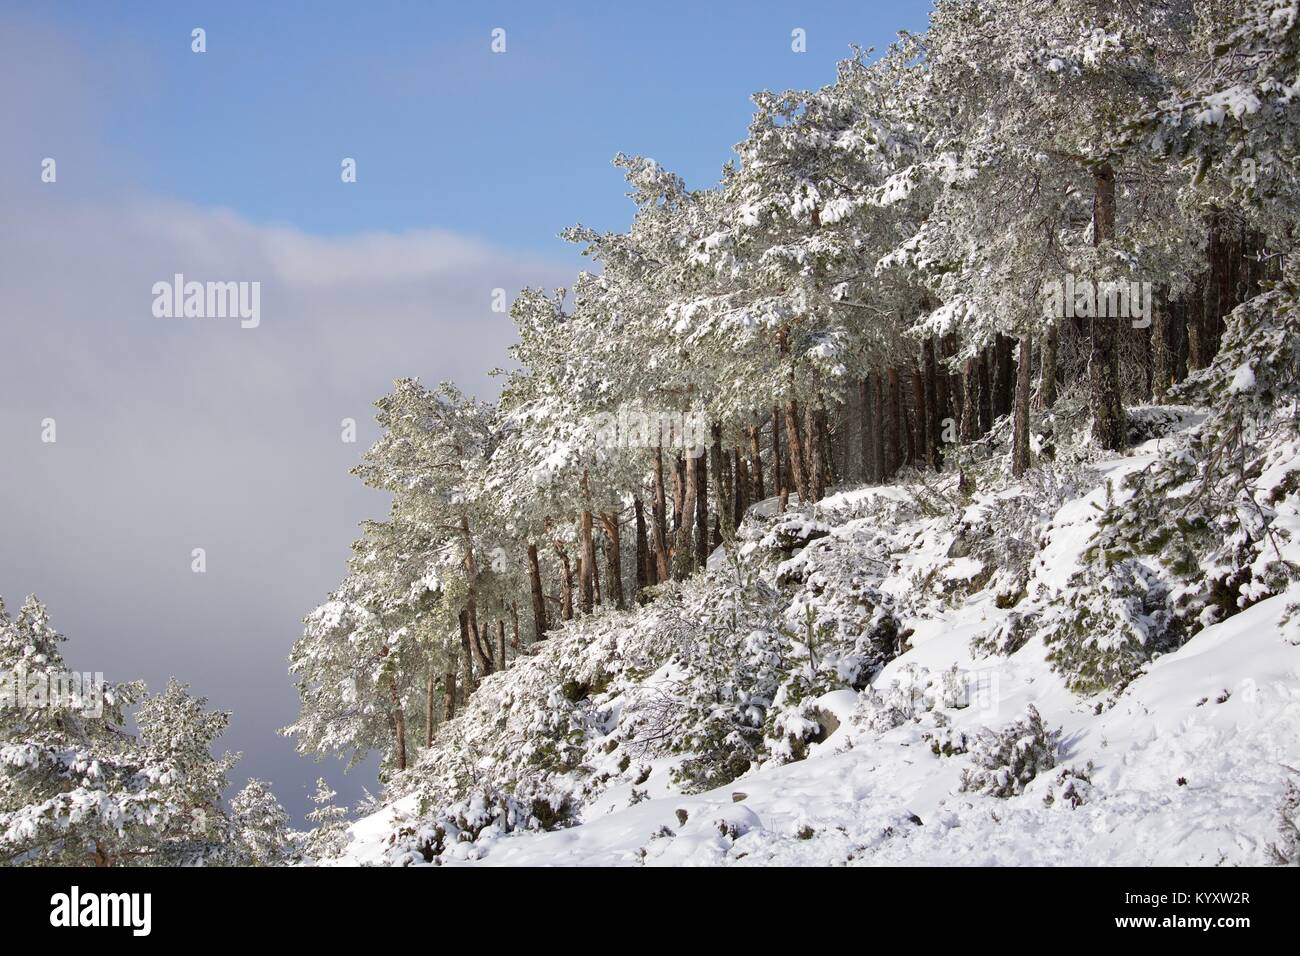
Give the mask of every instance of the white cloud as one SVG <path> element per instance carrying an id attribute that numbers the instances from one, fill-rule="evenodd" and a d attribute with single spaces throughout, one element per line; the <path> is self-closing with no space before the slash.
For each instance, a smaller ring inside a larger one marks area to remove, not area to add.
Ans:
<path id="1" fill-rule="evenodd" d="M 75 54 L 44 37 L 32 46 L 54 78 L 50 113 L 12 94 L 0 97 L 0 127 L 7 141 L 0 173 L 5 210 L 0 229 L 0 593 L 12 607 L 34 590 L 50 604 L 55 624 L 71 635 L 70 662 L 121 679 L 143 676 L 155 684 L 173 673 L 236 714 L 227 745 L 246 752 L 241 772 L 273 777 L 295 810 L 297 783 L 313 780 L 319 768 L 286 758 L 288 745 L 273 735 L 297 710 L 284 659 L 305 615 L 339 579 L 360 520 L 384 513 L 386 501 L 346 473 L 374 436 L 370 405 L 399 375 L 455 379 L 472 392 L 493 389 L 485 371 L 504 362 L 513 331 L 507 316 L 490 311 L 492 289 L 567 284 L 571 267 L 440 230 L 318 237 L 289 226 L 253 223 L 235 213 L 149 195 L 111 176 L 76 185 L 72 163 L 61 162 L 58 186 L 39 185 L 36 159 L 52 139 L 84 167 L 111 168 L 114 159 L 79 118 L 78 90 L 60 84 L 60 63 L 75 65 Z M 242 330 L 237 319 L 163 319 L 152 316 L 152 285 L 179 272 L 194 280 L 261 281 L 261 326 Z M 207 549 L 208 574 L 191 574 L 189 554 L 195 546 Z M 360 424 L 357 444 L 340 442 L 340 420 L 348 416 Z M 56 418 L 58 443 L 41 443 L 41 420 Z M 11 32 L 0 55 L 24 46 Z"/>

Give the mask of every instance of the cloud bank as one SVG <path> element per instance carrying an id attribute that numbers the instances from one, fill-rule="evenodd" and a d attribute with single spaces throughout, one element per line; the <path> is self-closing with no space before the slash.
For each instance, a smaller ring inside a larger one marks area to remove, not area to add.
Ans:
<path id="1" fill-rule="evenodd" d="M 297 757 L 274 731 L 294 718 L 297 703 L 284 661 L 303 617 L 340 578 L 359 521 L 385 513 L 386 501 L 347 473 L 374 436 L 370 404 L 399 376 L 455 380 L 470 392 L 493 392 L 485 370 L 504 363 L 513 332 L 508 317 L 491 311 L 492 289 L 567 284 L 571 267 L 436 229 L 321 238 L 288 226 L 253 223 L 235 213 L 160 197 L 101 172 L 115 165 L 85 117 L 86 87 L 58 81 L 42 111 L 12 91 L 0 96 L 0 126 L 7 139 L 0 170 L 6 214 L 0 222 L 0 589 L 12 611 L 29 591 L 48 602 L 55 625 L 70 637 L 69 666 L 159 686 L 173 673 L 235 717 L 224 745 L 246 753 L 236 774 L 270 778 L 290 812 L 303 813 L 307 785 L 323 769 L 346 798 L 374 779 L 348 779 Z M 155 318 L 151 288 L 178 273 L 197 281 L 260 282 L 260 324 L 242 329 L 237 318 Z M 75 54 L 46 37 L 1 30 L 0 55 L 75 64 Z M 58 183 L 40 183 L 40 160 L 58 157 Z M 340 440 L 345 417 L 357 421 L 356 444 Z M 206 574 L 190 570 L 195 547 L 206 550 Z M 44 420 L 54 419 L 57 441 L 42 442 Z"/>

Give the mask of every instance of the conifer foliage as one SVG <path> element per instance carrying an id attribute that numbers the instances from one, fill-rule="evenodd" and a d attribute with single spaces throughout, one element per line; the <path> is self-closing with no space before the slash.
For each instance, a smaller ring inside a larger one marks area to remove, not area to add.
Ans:
<path id="1" fill-rule="evenodd" d="M 406 378 L 377 403 L 382 436 L 355 471 L 369 485 L 394 496 L 389 520 L 368 524 L 345 582 L 308 620 L 291 659 L 303 706 L 289 733 L 306 753 L 381 754 L 385 777 L 406 771 L 482 684 L 570 622 L 654 601 L 734 548 L 750 506 L 808 510 L 839 485 L 915 481 L 958 472 L 963 493 L 991 467 L 1021 478 L 1066 452 L 1077 464 L 1119 451 L 1152 420 L 1151 404 L 1232 400 L 1199 437 L 1214 480 L 1244 504 L 1251 467 L 1224 468 L 1225 449 L 1263 402 L 1277 409 L 1293 399 L 1295 284 L 1296 7 L 1285 0 L 1079 0 L 938 0 L 925 33 L 903 35 L 880 56 L 856 49 L 823 89 L 756 94 L 750 131 L 715 187 L 695 190 L 650 158 L 618 155 L 636 211 L 626 232 L 565 231 L 595 264 L 566 291 L 524 290 L 512 307 L 518 338 L 499 401 L 477 402 L 448 382 L 432 389 Z M 1197 470 L 1185 457 L 1135 477 L 1160 493 L 1116 489 L 1109 520 L 1070 601 L 1024 608 L 1017 646 L 1039 629 L 1060 669 L 1079 693 L 1117 686 L 1215 617 L 1186 589 L 1188 536 L 1217 533 L 1212 512 L 1165 533 L 1151 530 L 1162 495 Z M 1241 607 L 1290 578 L 1286 562 L 1264 560 L 1266 508 L 1234 552 L 1216 559 L 1216 607 Z M 744 753 L 757 729 L 728 717 L 727 746 Z M 1003 602 L 1020 601 L 1029 569 L 1002 574 Z M 1168 559 L 1158 570 L 1138 559 L 1156 550 Z M 1195 504 L 1221 510 L 1222 493 Z"/>
<path id="2" fill-rule="evenodd" d="M 0 601 L 0 665 L 10 697 L 0 709 L 0 865 L 130 866 L 135 865 L 264 865 L 282 862 L 290 850 L 286 816 L 264 782 L 253 780 L 227 807 L 225 796 L 237 755 L 214 756 L 212 747 L 228 725 L 230 714 L 207 709 L 206 700 L 192 696 L 187 687 L 172 679 L 163 691 L 149 694 L 142 683 L 110 684 L 99 679 L 76 683 L 74 693 L 64 693 L 69 672 L 59 647 L 65 638 L 52 627 L 45 606 L 30 596 L 12 621 Z"/>
<path id="3" fill-rule="evenodd" d="M 403 865 L 474 859 L 499 837 L 577 825 L 598 801 L 695 798 L 816 757 L 864 748 L 868 774 L 896 743 L 908 748 L 904 776 L 945 773 L 950 795 L 1009 814 L 1088 812 L 1123 769 L 1068 765 L 1076 715 L 1101 715 L 1201 632 L 1242 620 L 1300 586 L 1300 0 L 936 0 L 928 28 L 877 53 L 854 48 L 822 89 L 755 93 L 749 130 L 715 185 L 695 190 L 650 157 L 617 155 L 634 209 L 625 231 L 564 230 L 592 264 L 566 290 L 523 289 L 510 310 L 517 337 L 495 401 L 402 377 L 375 404 L 380 435 L 353 473 L 391 502 L 386 518 L 364 523 L 340 582 L 306 618 L 288 661 L 301 709 L 285 733 L 305 755 L 341 757 L 350 768 L 377 755 L 388 829 L 368 860 Z M 266 782 L 254 780 L 226 803 L 235 756 L 212 752 L 230 719 L 173 679 L 161 692 L 99 681 L 82 694 L 0 709 L 0 864 L 275 864 L 345 857 L 356 833 L 325 780 L 317 782 L 309 834 L 296 834 Z M 976 727 L 967 674 L 925 655 L 960 617 L 962 656 L 1028 675 L 1012 722 Z M 12 620 L 0 604 L 0 671 L 49 682 L 67 669 L 44 605 L 31 597 Z M 740 788 L 723 817 L 675 814 L 694 851 L 731 853 L 759 821 Z M 1297 859 L 1297 789 L 1290 781 L 1277 814 L 1277 859 Z M 922 826 L 911 812 L 875 822 L 882 842 Z M 1028 699 L 1072 707 L 1066 737 Z M 1188 707 L 1227 706 L 1229 688 Z"/>

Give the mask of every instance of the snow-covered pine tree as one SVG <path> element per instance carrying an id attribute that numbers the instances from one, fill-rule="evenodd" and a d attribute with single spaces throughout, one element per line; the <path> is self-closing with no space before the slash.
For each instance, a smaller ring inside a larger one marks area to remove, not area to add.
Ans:
<path id="1" fill-rule="evenodd" d="M 141 683 L 81 687 L 80 696 L 41 692 L 19 706 L 0 708 L 0 863 L 36 865 L 188 865 L 227 862 L 234 833 L 222 800 L 237 754 L 214 757 L 211 749 L 228 724 L 229 714 L 207 710 L 206 699 L 192 697 L 175 679 L 160 693 L 148 695 Z M 48 688 L 67 671 L 58 646 L 64 638 L 53 629 L 44 605 L 31 596 L 12 622 L 0 603 L 0 671 L 8 677 L 21 673 L 23 686 Z M 131 706 L 138 734 L 125 730 Z M 90 705 L 102 698 L 102 712 Z"/>
<path id="2" fill-rule="evenodd" d="M 232 837 L 231 861 L 237 865 L 254 866 L 268 866 L 281 865 L 289 859 L 294 849 L 294 838 L 289 826 L 289 817 L 271 791 L 269 782 L 251 777 L 247 784 L 230 802 Z"/>
<path id="3" fill-rule="evenodd" d="M 434 535 L 416 522 L 399 516 L 387 522 L 367 522 L 363 538 L 356 542 L 348 576 L 326 602 L 306 617 L 303 634 L 290 653 L 290 669 L 298 686 L 301 706 L 298 719 L 282 732 L 294 737 L 301 753 L 337 754 L 353 766 L 373 751 L 380 751 L 385 772 L 406 770 L 410 750 L 426 738 L 427 702 L 430 678 L 438 682 L 449 669 L 454 672 L 460 650 L 452 628 L 465 596 L 460 548 L 453 534 Z M 394 504 L 395 515 L 403 505 L 400 500 Z"/>
<path id="4" fill-rule="evenodd" d="M 337 793 L 322 778 L 318 778 L 315 789 L 311 797 L 313 808 L 307 815 L 307 820 L 315 826 L 306 834 L 304 842 L 304 854 L 311 859 L 319 859 L 333 857 L 347 845 L 347 809 L 334 803 Z"/>

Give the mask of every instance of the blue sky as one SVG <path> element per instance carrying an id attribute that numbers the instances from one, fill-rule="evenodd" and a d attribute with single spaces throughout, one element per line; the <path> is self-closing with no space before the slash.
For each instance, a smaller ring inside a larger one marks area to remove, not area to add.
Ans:
<path id="1" fill-rule="evenodd" d="M 0 201 L 0 462 L 0 594 L 13 611 L 34 591 L 68 637 L 68 665 L 159 688 L 174 674 L 234 718 L 222 746 L 245 754 L 233 778 L 264 777 L 300 821 L 314 777 L 323 773 L 350 804 L 375 783 L 372 763 L 345 777 L 336 762 L 311 763 L 275 732 L 298 713 L 286 659 L 306 614 L 340 581 L 361 520 L 383 517 L 388 503 L 348 473 L 375 435 L 371 404 L 400 376 L 453 380 L 484 396 L 514 334 L 507 317 L 490 311 L 492 290 L 569 285 L 582 259 L 555 236 L 568 224 L 623 229 L 633 211 L 611 158 L 619 151 L 649 155 L 700 187 L 712 184 L 748 125 L 753 90 L 824 86 L 853 42 L 882 49 L 900 29 L 923 29 L 927 3 L 565 5 L 466 5 L 452 12 L 432 3 L 0 3 Z M 262 324 L 168 321 L 152 316 L 153 284 L 178 272 L 197 279 L 258 280 L 263 291 Z M 342 158 L 358 160 L 358 183 L 340 182 Z M 39 441 L 45 417 L 58 420 L 58 444 Z M 42 158 L 58 160 L 57 183 L 40 182 Z M 357 420 L 357 444 L 339 441 L 343 417 Z M 490 53 L 492 28 L 506 29 L 507 53 Z M 192 28 L 207 30 L 207 53 L 190 52 Z M 791 53 L 791 30 L 806 29 L 808 53 Z M 191 573 L 192 548 L 206 549 L 208 572 Z"/>
<path id="2" fill-rule="evenodd" d="M 256 222 L 286 222 L 320 235 L 439 226 L 515 248 L 555 252 L 558 230 L 578 220 L 605 230 L 625 225 L 629 208 L 610 160 L 617 151 L 650 155 L 697 186 L 710 185 L 747 127 L 753 90 L 824 86 L 852 42 L 881 49 L 902 29 L 924 28 L 927 2 L 719 3 L 530 3 L 504 4 L 237 2 L 24 4 L 27 14 L 68 33 L 97 61 L 136 72 L 145 83 L 113 114 L 105 132 L 115 148 L 132 156 L 138 178 L 155 192 L 233 209 Z M 344 155 L 358 159 L 356 186 L 342 189 L 338 166 Z M 208 53 L 190 52 L 190 30 L 197 25 L 207 30 Z M 490 53 L 490 31 L 506 29 L 507 53 Z M 807 30 L 807 53 L 791 52 L 791 29 Z"/>

